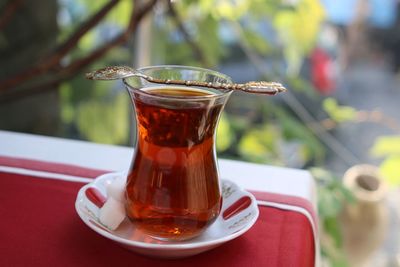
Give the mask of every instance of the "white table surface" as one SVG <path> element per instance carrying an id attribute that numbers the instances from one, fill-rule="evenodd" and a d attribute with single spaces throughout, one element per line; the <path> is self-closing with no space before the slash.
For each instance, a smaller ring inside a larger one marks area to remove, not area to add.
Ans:
<path id="1" fill-rule="evenodd" d="M 0 131 L 0 155 L 38 160 L 77 165 L 97 169 L 115 171 L 123 171 L 128 169 L 133 155 L 133 148 L 118 146 L 99 144 L 81 141 L 27 134 L 4 131 Z M 316 210 L 316 186 L 312 177 L 308 171 L 302 170 L 270 166 L 223 159 L 219 159 L 219 168 L 221 177 L 232 180 L 240 186 L 249 190 L 265 191 L 273 193 L 283 194 L 305 198 L 311 202 Z"/>

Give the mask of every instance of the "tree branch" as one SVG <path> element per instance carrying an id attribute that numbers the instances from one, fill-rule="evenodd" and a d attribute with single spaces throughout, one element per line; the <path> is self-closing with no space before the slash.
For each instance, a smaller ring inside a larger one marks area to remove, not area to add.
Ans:
<path id="1" fill-rule="evenodd" d="M 8 90 L 16 86 L 24 83 L 44 73 L 59 64 L 61 60 L 70 50 L 74 48 L 80 39 L 84 34 L 90 30 L 99 23 L 104 16 L 120 1 L 118 0 L 111 0 L 106 4 L 95 14 L 91 17 L 85 22 L 62 44 L 57 48 L 54 51 L 51 55 L 46 57 L 42 62 L 37 64 L 37 65 L 18 73 L 11 77 L 0 82 L 0 90 Z"/>
<path id="2" fill-rule="evenodd" d="M 203 52 L 196 42 L 194 41 L 185 27 L 183 22 L 181 18 L 175 9 L 174 5 L 171 1 L 167 1 L 168 5 L 169 13 L 175 22 L 177 26 L 179 31 L 180 31 L 184 38 L 191 48 L 195 59 L 202 63 L 205 67 L 210 67 L 210 65 Z"/>
<path id="3" fill-rule="evenodd" d="M 1 30 L 6 26 L 9 21 L 13 16 L 17 10 L 21 7 L 23 0 L 9 0 L 6 5 L 5 4 L 4 10 L 0 16 L 0 30 Z"/>
<path id="4" fill-rule="evenodd" d="M 111 0 L 102 7 L 99 11 L 86 21 L 76 30 L 72 36 L 57 48 L 56 48 L 55 52 L 52 57 L 48 62 L 53 65 L 58 63 L 72 48 L 74 48 L 79 41 L 83 36 L 100 22 L 113 8 L 120 0 Z"/>
<path id="5" fill-rule="evenodd" d="M 89 55 L 73 62 L 68 66 L 61 69 L 61 73 L 66 76 L 68 76 L 82 69 L 88 65 L 92 63 L 101 57 L 105 54 L 111 49 L 126 42 L 132 33 L 135 32 L 141 19 L 149 12 L 151 11 L 152 7 L 156 4 L 157 0 L 151 0 L 141 7 L 140 8 L 135 5 L 134 6 L 130 20 L 127 27 L 125 31 L 116 37 L 106 44 L 99 48 L 94 51 Z"/>
<path id="6" fill-rule="evenodd" d="M 0 95 L 0 102 L 11 101 L 35 94 L 47 91 L 52 90 L 64 80 L 74 77 L 78 73 L 87 66 L 100 58 L 111 49 L 127 41 L 131 34 L 136 31 L 138 25 L 141 20 L 147 13 L 151 11 L 152 7 L 156 4 L 157 0 L 151 0 L 141 7 L 140 8 L 135 4 L 128 26 L 124 32 L 117 36 L 109 42 L 101 47 L 100 47 L 87 56 L 79 59 L 66 66 L 59 69 L 55 78 L 40 84 L 31 86 L 15 92 L 6 92 Z"/>

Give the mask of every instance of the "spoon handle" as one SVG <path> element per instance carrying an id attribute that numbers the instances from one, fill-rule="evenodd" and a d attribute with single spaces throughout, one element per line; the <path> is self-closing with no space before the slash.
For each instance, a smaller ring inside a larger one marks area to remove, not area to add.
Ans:
<path id="1" fill-rule="evenodd" d="M 205 87 L 220 90 L 238 90 L 250 93 L 265 94 L 270 95 L 274 95 L 278 93 L 286 91 L 286 88 L 282 84 L 275 82 L 264 82 L 266 81 L 258 82 L 249 82 L 242 84 L 233 83 L 205 82 L 189 80 L 180 80 L 162 79 L 158 79 L 148 76 L 144 75 L 141 77 L 152 83 L 177 85 L 190 86 Z"/>

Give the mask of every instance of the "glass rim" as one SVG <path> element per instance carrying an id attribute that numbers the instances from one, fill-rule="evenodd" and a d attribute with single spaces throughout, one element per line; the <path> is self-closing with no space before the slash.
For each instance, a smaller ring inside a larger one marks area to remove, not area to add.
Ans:
<path id="1" fill-rule="evenodd" d="M 210 94 L 202 96 L 178 96 L 168 95 L 152 94 L 140 88 L 135 88 L 131 86 L 127 80 L 129 78 L 123 78 L 123 82 L 127 87 L 131 89 L 136 93 L 150 97 L 162 100 L 189 100 L 194 101 L 216 99 L 228 96 L 233 90 L 224 89 L 220 90 L 214 89 L 221 93 L 219 94 Z M 200 71 L 205 72 L 220 78 L 225 79 L 228 83 L 232 83 L 232 79 L 227 75 L 214 70 L 199 67 L 180 65 L 156 65 L 152 66 L 148 66 L 137 69 L 140 71 L 152 70 L 163 69 L 186 70 Z M 175 85 L 161 84 L 154 83 L 148 82 L 158 87 L 172 87 Z M 176 85 L 175 87 L 181 88 L 182 87 L 203 89 L 200 87 L 192 86 Z"/>

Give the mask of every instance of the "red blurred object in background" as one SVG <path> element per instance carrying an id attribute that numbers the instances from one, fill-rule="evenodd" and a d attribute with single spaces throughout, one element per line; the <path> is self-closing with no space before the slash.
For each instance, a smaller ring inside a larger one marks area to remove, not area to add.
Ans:
<path id="1" fill-rule="evenodd" d="M 311 54 L 311 78 L 312 82 L 315 87 L 320 93 L 324 95 L 328 95 L 332 93 L 335 89 L 335 82 L 333 78 L 333 70 L 332 63 L 333 65 L 332 59 L 328 53 L 322 49 L 317 46 Z"/>

